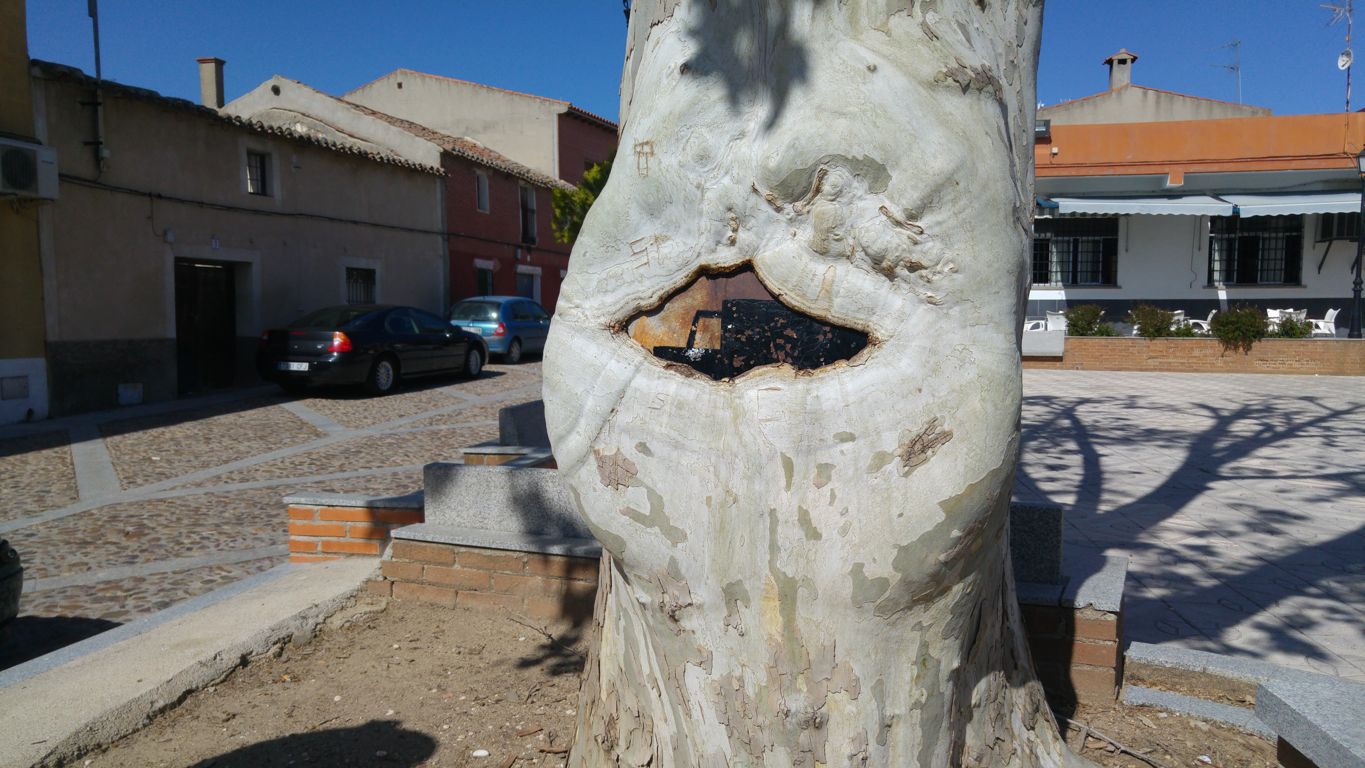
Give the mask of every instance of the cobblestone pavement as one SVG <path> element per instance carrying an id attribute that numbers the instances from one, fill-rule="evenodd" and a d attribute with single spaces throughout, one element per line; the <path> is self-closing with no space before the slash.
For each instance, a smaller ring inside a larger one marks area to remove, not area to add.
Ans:
<path id="1" fill-rule="evenodd" d="M 1015 496 L 1066 505 L 1066 551 L 1087 549 L 1131 556 L 1125 631 L 1131 639 L 1247 656 L 1365 681 L 1365 392 L 1360 378 L 1029 371 L 1025 373 L 1024 447 Z M 421 383 L 385 399 L 334 391 L 293 399 L 267 388 L 0 429 L 0 530 L 24 555 L 27 580 L 22 616 L 0 652 L 0 669 L 12 662 L 16 644 L 45 650 L 143 615 L 285 561 L 284 495 L 302 490 L 399 494 L 419 488 L 423 463 L 458 458 L 460 448 L 495 439 L 498 408 L 539 398 L 540 365 L 491 366 L 479 380 Z"/>
<path id="2" fill-rule="evenodd" d="M 399 494 L 420 489 L 422 464 L 440 460 L 458 460 L 464 447 L 497 439 L 497 409 L 540 398 L 540 363 L 515 366 L 490 365 L 478 380 L 445 379 L 415 382 L 390 397 L 373 398 L 346 391 L 316 391 L 292 398 L 269 387 L 0 428 L 0 532 L 22 555 L 26 581 L 20 614 L 0 648 L 0 669 L 283 563 L 287 558 L 283 497 L 299 490 Z"/>
<path id="3" fill-rule="evenodd" d="M 1031 371 L 1025 373 L 1024 448 L 1015 497 L 1066 505 L 1065 552 L 1087 549 L 1131 556 L 1124 620 L 1128 639 L 1255 658 L 1365 682 L 1365 385 L 1361 378 L 1294 376 Z"/>

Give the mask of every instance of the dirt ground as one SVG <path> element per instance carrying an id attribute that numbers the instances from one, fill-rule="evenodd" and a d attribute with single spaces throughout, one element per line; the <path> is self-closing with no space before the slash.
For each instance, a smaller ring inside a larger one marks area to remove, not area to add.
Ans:
<path id="1" fill-rule="evenodd" d="M 335 619 L 313 640 L 288 646 L 276 657 L 257 659 L 219 685 L 197 693 L 141 731 L 75 763 L 80 766 L 263 768 L 278 766 L 332 766 L 530 768 L 562 766 L 572 733 L 584 642 L 576 628 L 564 624 L 541 626 L 553 639 L 504 615 L 377 600 L 360 603 Z M 1273 744 L 1231 728 L 1154 710 L 1116 705 L 1072 712 L 1067 740 L 1078 753 L 1106 768 L 1194 767 L 1275 768 Z M 1119 751 L 1103 736 L 1147 757 L 1145 761 Z"/>

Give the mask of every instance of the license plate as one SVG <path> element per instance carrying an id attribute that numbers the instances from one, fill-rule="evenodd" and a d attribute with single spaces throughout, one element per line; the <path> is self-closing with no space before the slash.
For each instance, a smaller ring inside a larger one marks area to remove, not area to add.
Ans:
<path id="1" fill-rule="evenodd" d="M 307 372 L 309 369 L 309 363 L 305 362 L 278 362 L 278 370 Z"/>
<path id="2" fill-rule="evenodd" d="M 484 331 L 483 327 L 473 326 L 462 326 L 462 330 L 477 335 L 482 335 Z"/>

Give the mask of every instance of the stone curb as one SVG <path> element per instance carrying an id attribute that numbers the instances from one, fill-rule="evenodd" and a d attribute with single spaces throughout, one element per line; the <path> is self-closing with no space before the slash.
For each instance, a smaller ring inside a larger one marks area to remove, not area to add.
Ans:
<path id="1" fill-rule="evenodd" d="M 1180 714 L 1222 723 L 1268 739 L 1275 739 L 1275 731 L 1258 718 L 1252 710 L 1209 701 L 1181 694 L 1147 688 L 1134 685 L 1124 685 L 1120 699 L 1126 704 L 1137 706 L 1152 706 Z"/>
<path id="2" fill-rule="evenodd" d="M 394 540 L 414 541 L 542 554 L 596 558 L 601 555 L 601 546 L 595 539 L 537 536 L 514 532 L 505 532 L 425 523 L 406 526 L 394 530 L 391 535 Z"/>
<path id="3" fill-rule="evenodd" d="M 1271 726 L 1279 736 L 1320 768 L 1365 768 L 1365 686 L 1334 678 L 1315 680 L 1303 678 L 1287 678 L 1262 684 L 1257 690 L 1256 715 Z"/>
<path id="4" fill-rule="evenodd" d="M 310 637 L 324 620 L 342 607 L 377 571 L 377 559 L 351 558 L 290 571 L 247 590 L 0 689 L 0 768 L 63 764 L 143 727 L 152 717 L 179 702 L 189 693 L 217 682 L 245 663 L 292 639 Z"/>

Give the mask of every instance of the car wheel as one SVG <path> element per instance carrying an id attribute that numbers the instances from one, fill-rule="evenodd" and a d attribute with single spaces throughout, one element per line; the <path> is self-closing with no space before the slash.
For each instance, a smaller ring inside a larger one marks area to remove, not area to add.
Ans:
<path id="1" fill-rule="evenodd" d="M 386 356 L 378 359 L 372 367 L 366 381 L 367 388 L 371 393 L 381 395 L 390 393 L 397 387 L 399 379 L 399 372 L 397 362 L 391 357 Z"/>
<path id="2" fill-rule="evenodd" d="M 476 378 L 480 375 L 483 365 L 483 354 L 477 349 L 471 348 L 467 353 L 462 371 L 462 375 L 468 378 Z"/>
<path id="3" fill-rule="evenodd" d="M 507 364 L 516 364 L 520 362 L 522 355 L 522 345 L 519 339 L 513 339 L 510 343 L 507 351 L 504 356 Z"/>

